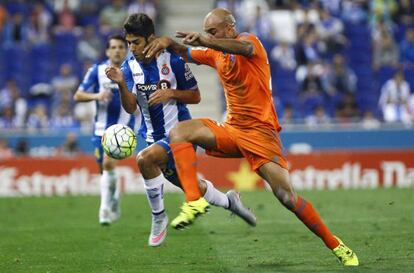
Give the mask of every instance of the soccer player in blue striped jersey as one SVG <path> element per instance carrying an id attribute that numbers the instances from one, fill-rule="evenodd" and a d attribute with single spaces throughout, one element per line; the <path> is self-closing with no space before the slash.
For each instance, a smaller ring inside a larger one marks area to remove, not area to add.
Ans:
<path id="1" fill-rule="evenodd" d="M 117 191 L 117 179 L 115 171 L 116 161 L 104 154 L 101 142 L 101 138 L 106 128 L 114 124 L 123 124 L 133 128 L 135 124 L 135 116 L 125 111 L 121 104 L 118 85 L 107 77 L 104 70 L 110 65 L 120 67 L 127 55 L 127 47 L 125 38 L 120 35 L 115 35 L 108 38 L 106 49 L 107 60 L 93 66 L 89 69 L 74 96 L 74 100 L 78 102 L 83 102 L 96 101 L 96 111 L 94 127 L 94 133 L 92 140 L 95 147 L 95 156 L 101 172 L 100 184 L 101 200 L 99 212 L 99 222 L 103 225 L 108 225 L 119 217 L 119 191 Z"/>
<path id="2" fill-rule="evenodd" d="M 133 113 L 138 105 L 143 117 L 143 123 L 139 132 L 147 139 L 148 147 L 140 152 L 137 157 L 137 163 L 144 178 L 145 187 L 152 213 L 152 222 L 151 231 L 148 242 L 150 246 L 158 246 L 165 240 L 168 218 L 164 210 L 163 193 L 163 185 L 167 179 L 175 185 L 181 187 L 169 145 L 168 132 L 180 121 L 191 119 L 190 113 L 185 104 L 197 104 L 200 100 L 200 94 L 197 83 L 190 69 L 180 57 L 167 49 L 154 58 L 146 59 L 143 54 L 144 47 L 155 38 L 153 22 L 146 14 L 132 14 L 127 19 L 124 25 L 127 43 L 133 56 L 123 64 L 121 69 L 110 65 L 106 70 L 107 76 L 119 85 L 122 104 L 128 113 Z M 253 226 L 257 223 L 254 214 L 244 207 L 235 191 L 231 191 L 225 194 L 217 190 L 212 183 L 206 180 L 199 180 L 200 187 L 205 199 L 210 203 L 230 210 Z"/>

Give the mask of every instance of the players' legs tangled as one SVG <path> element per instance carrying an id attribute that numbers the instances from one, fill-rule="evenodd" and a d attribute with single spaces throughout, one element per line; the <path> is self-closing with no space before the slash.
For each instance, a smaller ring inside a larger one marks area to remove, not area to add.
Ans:
<path id="1" fill-rule="evenodd" d="M 166 169 L 171 165 L 170 158 L 167 153 L 168 145 L 163 148 L 163 143 L 158 144 L 158 142 L 139 152 L 137 159 L 137 163 L 143 176 L 145 185 L 146 192 L 152 212 L 152 226 L 149 241 L 149 246 L 157 246 L 161 244 L 165 238 L 166 234 L 166 228 L 168 221 L 167 215 L 164 210 L 163 191 L 163 185 L 167 180 L 163 175 L 167 175 L 168 179 L 175 185 L 181 187 L 181 183 L 178 179 L 174 179 L 168 174 L 174 171 Z M 197 182 L 201 195 L 203 195 L 209 204 L 225 208 L 230 210 L 229 198 L 227 195 L 217 190 L 211 182 L 205 179 L 201 179 Z M 240 210 L 243 208 L 237 202 L 233 206 Z M 191 148 L 194 152 L 194 148 L 191 145 Z M 164 169 L 164 174 L 160 171 Z"/>
<path id="2" fill-rule="evenodd" d="M 216 146 L 216 137 L 209 127 L 208 127 L 200 120 L 190 120 L 178 123 L 170 133 L 170 144 L 178 174 L 185 193 L 187 202 L 183 206 L 180 215 L 172 221 L 171 225 L 175 228 L 179 229 L 192 223 L 196 216 L 205 213 L 208 203 L 215 205 L 221 206 L 228 209 L 240 217 L 250 225 L 256 226 L 256 218 L 252 212 L 244 207 L 240 200 L 238 193 L 234 191 L 230 191 L 225 195 L 219 191 L 207 180 L 203 186 L 203 181 L 197 186 L 197 168 L 196 170 L 197 161 L 196 154 L 192 145 L 196 144 L 204 148 L 210 149 Z"/>
<path id="3" fill-rule="evenodd" d="M 210 145 L 214 147 L 215 141 L 214 134 L 201 122 L 197 120 L 189 120 L 178 123 L 170 132 L 170 145 L 179 178 L 186 197 L 186 201 L 181 208 L 181 213 L 171 222 L 172 228 L 181 229 L 191 224 L 197 216 L 204 214 L 209 210 L 208 202 L 202 196 L 202 194 L 198 185 L 197 172 L 197 158 L 195 150 L 193 148 L 193 144 L 197 144 L 203 147 Z"/>
<path id="4" fill-rule="evenodd" d="M 170 144 L 179 177 L 188 202 L 199 200 L 202 196 L 197 181 L 197 172 L 196 168 L 197 160 L 195 152 L 192 145 L 196 144 L 204 148 L 215 147 L 215 137 L 211 130 L 198 120 L 188 120 L 178 123 L 170 132 Z"/>
<path id="5" fill-rule="evenodd" d="M 153 215 L 159 214 L 164 211 L 164 207 L 162 197 L 162 185 L 167 181 L 160 169 L 164 169 L 170 159 L 165 149 L 158 144 L 154 144 L 139 153 L 137 157 L 137 163 L 143 176 L 146 189 Z M 197 183 L 201 193 L 211 205 L 227 208 L 228 206 L 228 199 L 225 194 L 217 190 L 211 182 L 201 178 Z M 180 181 L 171 181 L 175 186 L 181 187 Z M 155 196 L 155 198 L 150 198 L 151 196 Z M 169 172 L 170 170 L 165 171 Z"/>
<path id="6" fill-rule="evenodd" d="M 104 154 L 102 165 L 102 174 L 100 180 L 101 201 L 100 205 L 99 216 L 99 220 L 102 225 L 108 225 L 119 218 L 119 201 L 120 195 L 117 189 L 117 177 L 115 172 L 116 160 L 112 159 Z"/>

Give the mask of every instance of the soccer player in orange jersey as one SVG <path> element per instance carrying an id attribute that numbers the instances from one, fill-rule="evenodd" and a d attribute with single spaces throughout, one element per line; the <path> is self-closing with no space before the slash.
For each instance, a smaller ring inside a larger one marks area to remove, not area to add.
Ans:
<path id="1" fill-rule="evenodd" d="M 202 197 L 198 188 L 196 172 L 196 154 L 192 145 L 196 144 L 205 148 L 208 154 L 219 157 L 244 157 L 255 171 L 269 184 L 275 196 L 285 207 L 293 212 L 311 231 L 322 239 L 325 244 L 339 259 L 343 265 L 358 265 L 358 259 L 355 253 L 350 249 L 339 239 L 332 234 L 310 202 L 305 200 L 295 192 L 290 181 L 287 162 L 282 152 L 282 145 L 279 135 L 281 128 L 276 114 L 272 97 L 270 69 L 266 52 L 259 39 L 254 35 L 247 33 L 237 33 L 235 26 L 235 19 L 229 11 L 224 9 L 215 9 L 205 16 L 203 27 L 206 35 L 195 32 L 177 32 L 177 37 L 182 39 L 184 45 L 178 43 L 167 37 L 158 38 L 145 48 L 144 52 L 149 58 L 167 48 L 171 49 L 189 62 L 208 65 L 216 70 L 223 86 L 227 102 L 227 118 L 225 123 L 221 123 L 208 119 L 196 119 L 180 122 L 170 133 L 171 147 L 180 179 L 186 195 L 187 202 L 183 205 L 182 210 L 178 217 L 171 222 L 172 226 L 179 229 L 192 223 L 196 216 L 205 213 L 208 204 Z M 185 45 L 196 46 L 191 48 Z"/>

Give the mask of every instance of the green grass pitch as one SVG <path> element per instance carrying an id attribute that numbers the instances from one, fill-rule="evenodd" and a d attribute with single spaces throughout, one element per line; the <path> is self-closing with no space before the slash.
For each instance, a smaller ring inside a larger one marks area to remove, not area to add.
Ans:
<path id="1" fill-rule="evenodd" d="M 29 198 L 0 198 L 0 273 L 35 272 L 54 273 L 71 272 L 123 272 L 162 273 L 249 272 L 414 272 L 414 189 L 367 190 L 304 192 L 302 196 L 312 201 L 333 232 L 341 237 L 357 253 L 360 260 L 360 268 L 343 268 L 322 242 L 304 227 L 294 216 L 279 205 L 269 192 L 262 191 L 242 193 L 243 201 L 257 213 L 258 226 L 252 229 L 239 219 L 229 216 L 229 212 L 214 207 L 210 214 L 202 217 L 189 230 L 181 231 L 169 229 L 167 238 L 163 246 L 156 248 L 147 247 L 147 238 L 150 226 L 150 215 L 145 195 L 126 195 L 122 201 L 122 216 L 119 222 L 109 227 L 100 227 L 97 220 L 99 197 Z M 181 194 L 165 194 L 167 211 L 171 219 L 175 216 L 183 198 Z"/>

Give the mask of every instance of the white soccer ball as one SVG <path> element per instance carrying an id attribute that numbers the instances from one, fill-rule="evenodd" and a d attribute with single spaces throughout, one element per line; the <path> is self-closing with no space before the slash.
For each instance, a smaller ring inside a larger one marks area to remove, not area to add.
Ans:
<path id="1" fill-rule="evenodd" d="M 132 129 L 125 125 L 121 124 L 116 124 L 107 128 L 104 133 L 101 140 L 104 152 L 110 157 L 116 159 L 123 159 L 128 157 L 132 155 L 136 147 L 137 142 L 136 137 Z"/>

